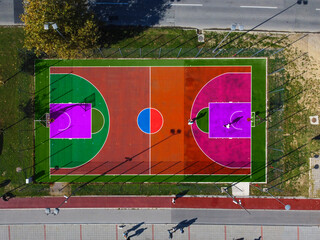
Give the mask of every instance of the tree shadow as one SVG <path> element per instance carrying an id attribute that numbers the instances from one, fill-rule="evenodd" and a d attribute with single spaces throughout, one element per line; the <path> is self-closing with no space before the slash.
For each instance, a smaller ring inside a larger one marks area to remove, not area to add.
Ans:
<path id="1" fill-rule="evenodd" d="M 133 37 L 139 34 L 149 27 L 152 26 L 157 25 L 171 7 L 170 2 L 166 0 L 148 1 L 142 0 L 138 0 L 126 2 L 120 2 L 116 0 L 105 1 L 103 0 L 91 0 L 89 3 L 89 9 L 93 11 L 100 24 L 100 29 L 102 33 L 102 40 L 101 45 L 110 45 L 124 39 Z"/>
<path id="2" fill-rule="evenodd" d="M 312 140 L 320 140 L 320 135 L 318 135 L 314 137 L 313 136 Z"/>
<path id="3" fill-rule="evenodd" d="M 37 58 L 37 57 L 34 52 L 24 49 L 17 49 L 19 50 L 18 55 L 20 60 L 21 58 L 22 62 L 20 66 L 20 70 L 30 75 L 34 75 L 34 62 Z"/>
<path id="4" fill-rule="evenodd" d="M 19 106 L 20 112 L 21 110 L 24 114 L 26 118 L 33 118 L 34 112 L 34 108 L 35 102 L 34 100 L 30 98 L 25 104 L 20 104 Z"/>
<path id="5" fill-rule="evenodd" d="M 7 179 L 3 181 L 0 183 L 0 188 L 3 187 L 8 186 L 6 185 L 10 184 L 11 180 L 9 179 Z"/>
<path id="6" fill-rule="evenodd" d="M 45 171 L 43 170 L 40 171 L 34 174 L 33 179 L 38 179 L 43 176 L 45 175 Z"/>
<path id="7" fill-rule="evenodd" d="M 101 38 L 99 44 L 101 46 L 110 46 L 117 43 L 122 40 L 135 37 L 136 36 L 140 34 L 147 29 L 147 27 L 137 26 L 116 26 L 104 25 L 100 24 Z M 125 48 L 130 46 L 130 45 L 138 40 L 145 35 L 142 35 L 130 42 L 123 46 L 121 46 L 121 48 Z M 115 53 L 119 51 L 117 49 L 117 51 Z"/>
<path id="8" fill-rule="evenodd" d="M 39 94 L 38 96 L 37 94 L 34 99 L 33 106 L 34 104 L 34 109 L 36 109 L 35 114 L 35 119 L 39 119 L 43 117 L 45 114 L 49 112 L 49 104 L 47 104 L 45 95 L 44 97 L 43 95 L 40 100 Z"/>
<path id="9" fill-rule="evenodd" d="M 4 141 L 4 133 L 3 129 L 0 129 L 0 156 L 2 154 Z"/>
<path id="10" fill-rule="evenodd" d="M 183 190 L 185 191 L 180 192 L 177 194 L 176 195 L 174 199 L 176 200 L 183 197 L 184 196 L 189 192 L 189 188 L 188 190 Z"/>
<path id="11" fill-rule="evenodd" d="M 10 199 L 15 197 L 15 195 L 11 192 L 6 192 L 6 193 L 2 195 L 3 202 L 4 201 L 9 201 Z"/>
<path id="12" fill-rule="evenodd" d="M 96 17 L 101 21 L 106 23 L 110 25 L 131 26 L 152 26 L 158 24 L 163 17 L 166 11 L 171 8 L 170 2 L 166 0 L 148 1 L 142 0 L 138 0 L 126 2 L 120 2 L 116 0 L 110 0 L 107 2 L 103 0 L 96 0 L 90 2 L 89 7 L 95 14 Z"/>

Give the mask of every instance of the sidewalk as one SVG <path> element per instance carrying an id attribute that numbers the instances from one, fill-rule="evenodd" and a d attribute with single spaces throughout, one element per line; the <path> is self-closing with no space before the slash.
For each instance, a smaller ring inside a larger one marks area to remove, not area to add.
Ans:
<path id="1" fill-rule="evenodd" d="M 0 25 L 21 25 L 22 23 L 20 17 L 21 13 L 22 15 L 24 11 L 23 5 L 23 1 L 21 0 L 1 0 L 0 3 Z"/>
<path id="2" fill-rule="evenodd" d="M 175 199 L 175 203 L 171 202 L 174 196 L 89 196 L 80 197 L 78 196 L 73 196 L 68 199 L 67 203 L 64 203 L 65 199 L 64 197 L 42 197 L 14 198 L 7 201 L 0 200 L 0 209 L 33 208 L 55 208 L 60 206 L 62 208 L 188 208 L 217 209 L 242 209 L 239 205 L 234 203 L 232 198 L 222 196 L 218 197 L 204 196 L 184 196 Z M 259 198 L 253 197 L 248 198 L 236 198 L 237 201 L 240 200 L 243 207 L 247 209 L 276 210 L 284 209 L 284 205 L 290 205 L 291 210 L 320 210 L 320 199 L 290 198 L 277 198 L 278 200 L 268 197 Z"/>
<path id="3" fill-rule="evenodd" d="M 174 224 L 143 224 L 125 224 L 124 228 L 120 229 L 119 225 L 113 224 L 58 224 L 4 225 L 0 225 L 0 235 L 2 240 L 26 239 L 49 240 L 104 240 L 109 239 L 120 240 L 124 239 L 123 234 L 125 231 L 130 230 L 129 235 L 131 240 L 160 240 L 169 239 L 168 229 L 174 227 Z M 265 240 L 315 240 L 319 239 L 320 231 L 318 227 L 292 226 L 249 226 L 227 225 L 192 225 L 185 228 L 183 234 L 179 231 L 173 233 L 173 240 L 197 240 L 201 239 L 220 240 L 252 240 L 256 239 Z"/>

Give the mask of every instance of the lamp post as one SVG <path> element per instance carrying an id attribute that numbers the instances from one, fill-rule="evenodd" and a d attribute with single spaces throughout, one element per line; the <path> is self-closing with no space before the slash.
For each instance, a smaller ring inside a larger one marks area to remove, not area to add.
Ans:
<path id="1" fill-rule="evenodd" d="M 214 53 L 227 38 L 231 33 L 232 32 L 236 30 L 238 25 L 240 31 L 242 31 L 244 29 L 243 25 L 237 23 L 233 23 L 235 24 L 232 24 L 230 30 L 227 35 L 223 38 L 216 48 L 211 52 Z"/>
<path id="2" fill-rule="evenodd" d="M 284 206 L 285 210 L 289 210 L 291 209 L 291 205 L 287 204 L 285 204 L 277 198 L 271 194 L 268 190 L 268 189 L 267 187 L 266 191 L 264 191 L 258 187 L 254 185 L 250 185 L 253 186 L 259 190 L 263 192 L 266 192 L 271 196 L 277 201 Z"/>
<path id="3" fill-rule="evenodd" d="M 244 208 L 241 202 L 241 200 L 236 200 L 235 197 L 228 192 L 227 189 L 223 188 L 223 190 L 228 196 L 232 198 L 234 204 L 238 205 L 243 209 L 249 214 L 252 214 L 245 208 Z"/>
<path id="4" fill-rule="evenodd" d="M 56 23 L 54 22 L 48 22 L 44 23 L 44 30 L 49 30 L 50 26 L 52 26 L 52 27 L 62 38 L 66 40 L 62 33 L 58 30 L 58 27 Z"/>

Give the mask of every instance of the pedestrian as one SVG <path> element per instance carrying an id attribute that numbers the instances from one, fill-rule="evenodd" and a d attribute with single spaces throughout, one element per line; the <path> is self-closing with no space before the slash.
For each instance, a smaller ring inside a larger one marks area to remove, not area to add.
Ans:
<path id="1" fill-rule="evenodd" d="M 172 203 L 175 204 L 175 198 L 172 198 Z"/>
<path id="2" fill-rule="evenodd" d="M 188 125 L 192 125 L 194 122 L 194 120 L 193 119 L 189 119 L 188 121 Z"/>
<path id="3" fill-rule="evenodd" d="M 229 123 L 225 125 L 222 125 L 228 129 L 230 128 L 231 124 Z"/>
<path id="4" fill-rule="evenodd" d="M 125 224 L 121 224 L 120 226 L 119 224 L 119 229 L 123 229 L 126 225 Z"/>
<path id="5" fill-rule="evenodd" d="M 126 240 L 128 237 L 128 233 L 126 232 L 124 232 L 123 235 Z"/>

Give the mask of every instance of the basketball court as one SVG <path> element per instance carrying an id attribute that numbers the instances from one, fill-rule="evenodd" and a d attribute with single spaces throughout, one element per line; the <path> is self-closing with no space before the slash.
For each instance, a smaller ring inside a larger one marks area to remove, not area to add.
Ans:
<path id="1" fill-rule="evenodd" d="M 165 59 L 161 60 L 139 59 L 107 60 L 38 60 L 35 67 L 36 71 L 35 83 L 36 87 L 35 152 L 35 164 L 36 180 L 40 182 L 72 182 L 223 182 L 266 182 L 266 123 L 260 120 L 264 118 L 267 106 L 267 89 L 266 66 L 267 62 L 265 58 L 229 59 Z"/>

